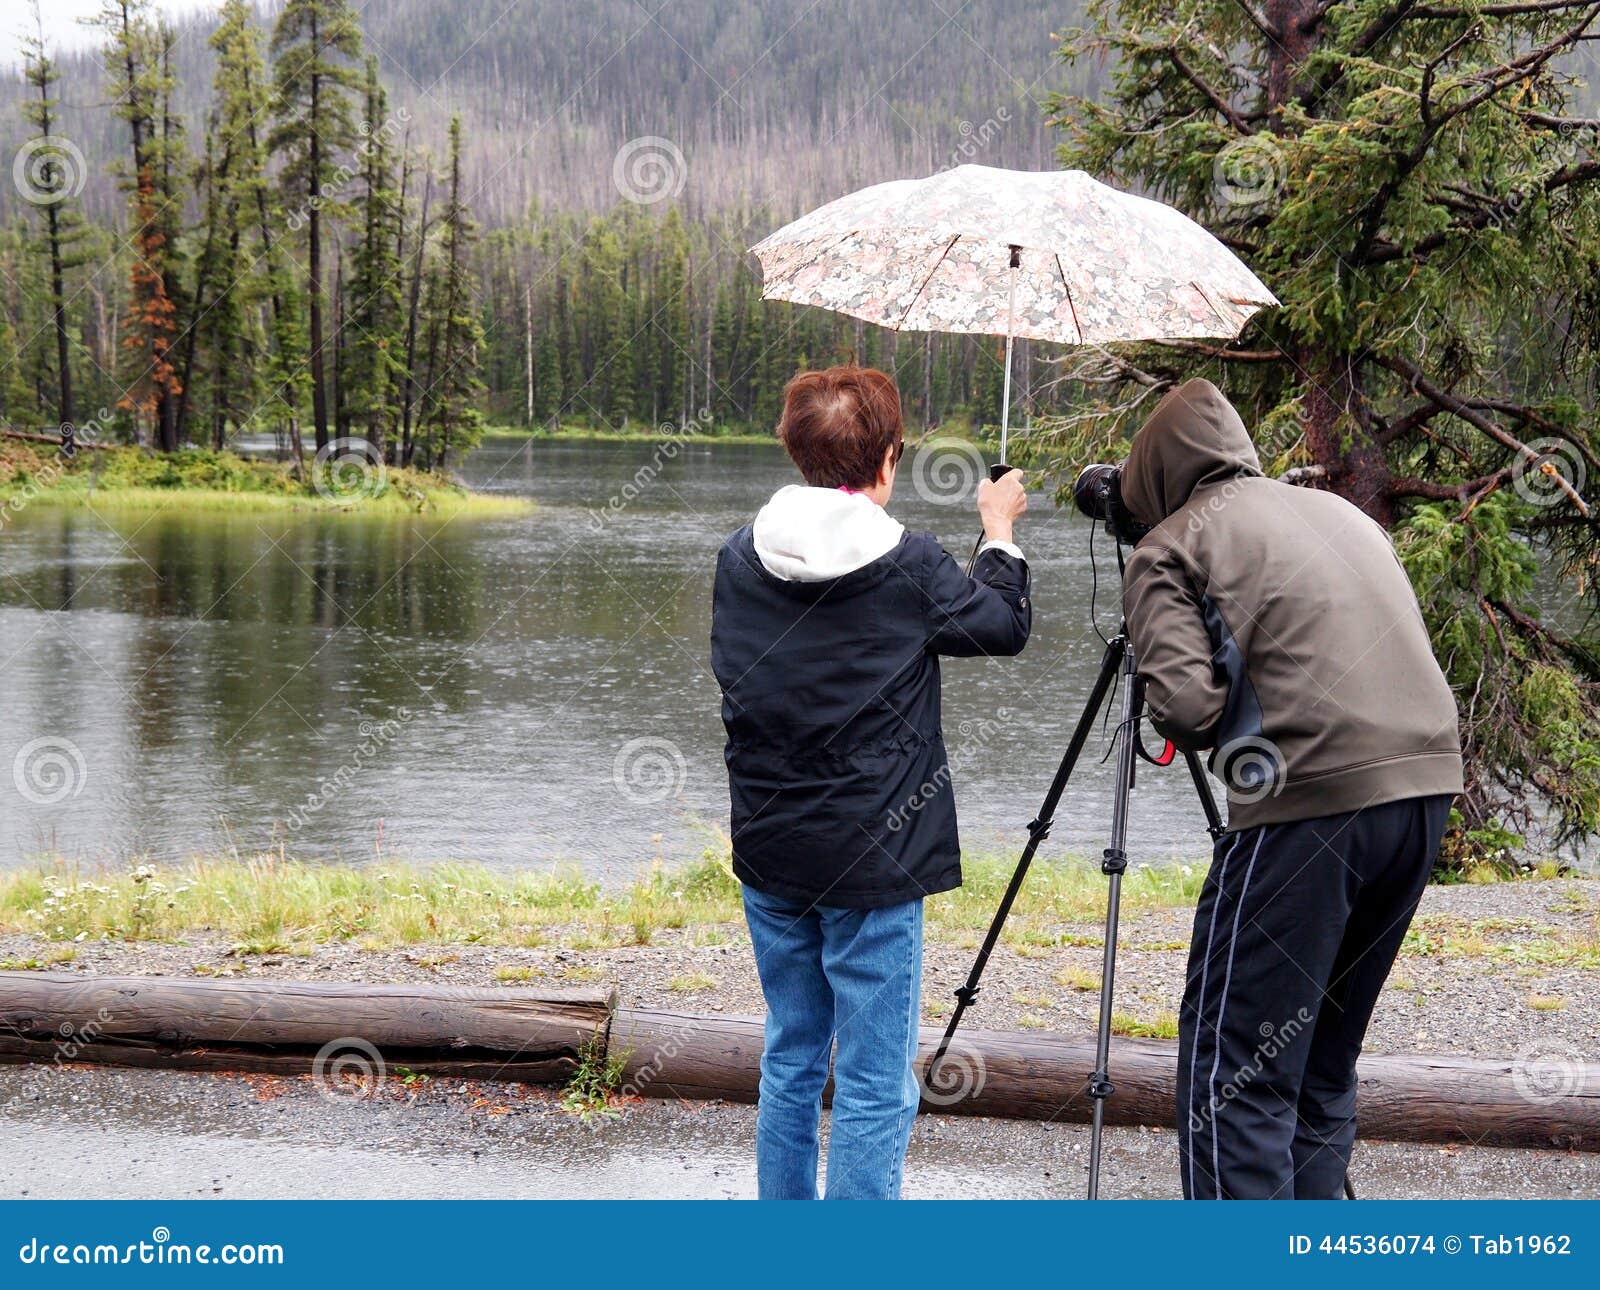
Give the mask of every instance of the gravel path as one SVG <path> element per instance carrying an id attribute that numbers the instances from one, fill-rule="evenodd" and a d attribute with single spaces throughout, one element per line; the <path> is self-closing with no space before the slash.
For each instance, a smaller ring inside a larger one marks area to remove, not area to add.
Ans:
<path id="1" fill-rule="evenodd" d="M 1600 880 L 1559 880 L 1431 887 L 1369 1031 L 1368 1049 L 1509 1056 L 1525 1049 L 1600 1059 Z M 712 937 L 663 931 L 647 946 L 578 951 L 549 947 L 530 949 L 457 945 L 368 952 L 346 942 L 318 947 L 307 956 L 234 954 L 224 940 L 201 933 L 180 944 L 83 942 L 69 962 L 51 966 L 48 955 L 65 947 L 25 935 L 0 936 L 0 965 L 13 968 L 34 963 L 68 972 L 234 976 L 474 984 L 610 982 L 626 1005 L 675 1007 L 694 1012 L 760 1013 L 763 1008 L 743 926 L 727 925 Z M 980 999 L 968 1017 L 974 1026 L 1086 1033 L 1094 1027 L 1100 958 L 1098 924 L 1062 928 L 1061 945 L 1000 947 L 989 965 Z M 1192 911 L 1165 910 L 1124 918 L 1118 961 L 1118 1008 L 1145 1026 L 1170 1025 L 1181 994 Z M 947 1013 L 951 992 L 966 976 L 973 949 L 930 937 L 925 957 L 924 1020 L 936 1025 Z"/>
<path id="2" fill-rule="evenodd" d="M 309 1078 L 195 1075 L 155 1071 L 60 1069 L 41 1079 L 27 1068 L 0 1068 L 0 1157 L 8 1161 L 0 1197 L 113 1198 L 712 1198 L 753 1196 L 754 1108 L 716 1103 L 641 1102 L 625 1105 L 616 1118 L 585 1123 L 561 1111 L 553 1094 L 524 1086 L 442 1079 L 404 1088 L 389 1080 L 364 1098 L 326 1096 Z M 907 1198 L 1079 1198 L 1084 1190 L 1089 1136 L 1085 1127 L 923 1114 L 918 1119 L 907 1160 Z M 1571 1198 L 1600 1196 L 1600 1155 L 1362 1142 L 1357 1147 L 1351 1174 L 1359 1196 L 1397 1198 L 1462 1197 Z M 1101 1190 L 1106 1197 L 1174 1197 L 1180 1193 L 1174 1135 L 1158 1130 L 1108 1129 Z"/>

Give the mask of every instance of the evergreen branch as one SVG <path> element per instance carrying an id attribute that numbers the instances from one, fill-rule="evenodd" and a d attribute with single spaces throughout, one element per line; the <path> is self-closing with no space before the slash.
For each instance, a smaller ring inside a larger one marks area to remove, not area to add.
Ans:
<path id="1" fill-rule="evenodd" d="M 1478 232 L 1514 211 L 1518 204 L 1511 199 L 1497 199 L 1482 195 L 1491 205 L 1479 207 L 1456 223 L 1418 240 L 1408 248 L 1392 242 L 1374 240 L 1364 254 L 1353 258 L 1355 262 L 1365 266 L 1372 266 L 1406 258 L 1420 259 L 1464 235 Z M 1562 189 L 1600 179 L 1600 160 L 1587 160 L 1551 173 L 1541 186 L 1547 196 Z"/>
<path id="2" fill-rule="evenodd" d="M 1568 498 L 1582 515 L 1588 516 L 1590 511 L 1588 504 L 1570 483 L 1558 472 L 1549 467 L 1546 454 L 1539 453 L 1484 414 L 1471 401 L 1449 393 L 1431 382 L 1418 367 L 1400 357 L 1384 357 L 1377 360 L 1382 365 L 1406 380 L 1413 392 L 1437 404 L 1443 411 L 1451 413 L 1518 455 L 1533 468 L 1542 470 Z"/>
<path id="3" fill-rule="evenodd" d="M 1488 4 L 1472 9 L 1442 5 L 1424 5 L 1415 7 L 1410 16 L 1418 20 L 1446 20 L 1487 17 L 1508 17 L 1549 14 L 1583 7 L 1592 0 L 1513 0 L 1509 3 Z"/>
<path id="4" fill-rule="evenodd" d="M 1352 40 L 1348 53 L 1350 61 L 1361 58 L 1399 27 L 1417 6 L 1416 0 L 1401 0 L 1392 9 L 1376 17 Z M 1324 99 L 1342 83 L 1349 66 L 1349 62 L 1341 62 L 1323 76 L 1302 101 L 1302 105 L 1308 114 L 1314 113 Z"/>
<path id="5" fill-rule="evenodd" d="M 1376 239 L 1380 223 L 1403 183 L 1429 155 L 1437 138 L 1446 126 L 1480 107 L 1511 86 L 1529 79 L 1559 54 L 1579 42 L 1600 13 L 1600 4 L 1590 4 L 1578 22 L 1554 39 L 1492 69 L 1475 74 L 1470 80 L 1485 83 L 1483 88 L 1435 116 L 1431 97 L 1435 71 L 1446 59 L 1482 29 L 1476 24 L 1469 26 L 1436 57 L 1427 64 L 1421 83 L 1419 109 L 1423 128 L 1413 148 L 1400 159 L 1395 170 L 1369 202 L 1356 248 L 1370 247 Z"/>
<path id="6" fill-rule="evenodd" d="M 1284 361 L 1287 356 L 1279 349 L 1257 350 L 1241 350 L 1209 345 L 1199 341 L 1183 340 L 1155 342 L 1163 347 L 1180 350 L 1223 361 L 1250 363 L 1274 363 Z"/>
<path id="7" fill-rule="evenodd" d="M 1600 677 L 1600 661 L 1591 649 L 1582 642 L 1565 636 L 1502 599 L 1480 596 L 1480 604 L 1488 614 L 1496 610 L 1512 623 L 1522 635 L 1546 649 L 1558 652 L 1579 665 L 1582 670 L 1592 678 Z"/>
<path id="8" fill-rule="evenodd" d="M 1168 47 L 1166 51 L 1170 60 L 1179 72 L 1211 105 L 1238 134 L 1245 135 L 1252 133 L 1247 124 L 1232 107 L 1218 90 L 1203 79 L 1196 70 L 1191 67 L 1176 47 Z"/>

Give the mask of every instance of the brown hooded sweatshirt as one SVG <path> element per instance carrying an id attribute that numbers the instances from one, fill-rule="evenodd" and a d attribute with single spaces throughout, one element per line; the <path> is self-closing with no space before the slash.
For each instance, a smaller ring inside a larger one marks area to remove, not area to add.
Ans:
<path id="1" fill-rule="evenodd" d="M 1458 793 L 1463 783 L 1455 701 L 1435 659 L 1411 584 L 1382 528 L 1343 498 L 1266 479 L 1238 413 L 1210 382 L 1194 379 L 1167 394 L 1135 438 L 1122 478 L 1122 500 L 1137 518 L 1156 527 L 1134 549 L 1125 570 L 1124 611 L 1154 726 L 1183 750 L 1214 749 L 1210 765 L 1228 786 L 1230 830 L 1334 814 L 1415 796 Z"/>

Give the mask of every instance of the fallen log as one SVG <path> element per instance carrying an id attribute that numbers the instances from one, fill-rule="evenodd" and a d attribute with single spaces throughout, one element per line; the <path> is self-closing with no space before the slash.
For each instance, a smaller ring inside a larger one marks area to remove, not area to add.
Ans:
<path id="1" fill-rule="evenodd" d="M 580 1048 L 598 1035 L 603 1043 L 615 1000 L 613 992 L 599 989 L 463 988 L 439 986 L 74 975 L 57 973 L 0 972 L 0 1061 L 84 1061 L 158 1068 L 329 1074 L 378 1074 L 400 1067 L 466 1077 L 548 1082 L 564 1080 L 577 1063 Z"/>
<path id="2" fill-rule="evenodd" d="M 617 1009 L 609 991 L 197 979 L 0 972 L 0 1062 L 92 1062 L 176 1069 L 378 1074 L 404 1067 L 431 1074 L 545 1083 L 564 1081 L 592 1040 L 622 1061 L 621 1090 L 625 1095 L 755 1101 L 763 1030 L 760 1018 L 709 1016 L 650 1009 Z M 1359 1064 L 1358 1127 L 1366 1138 L 1600 1151 L 1600 1063 L 1371 1054 Z M 960 1037 L 923 1111 L 1082 1123 L 1090 1119 L 1091 1103 L 1083 1091 L 1093 1063 L 1093 1041 L 1038 1033 L 973 1030 Z M 1175 1117 L 1176 1044 L 1154 1040 L 1117 1039 L 1113 1042 L 1108 1124 L 1171 1126 Z M 922 1062 L 931 1056 L 939 1032 L 922 1029 Z M 1225 1084 L 1218 1102 L 1232 1100 Z"/>
<path id="3" fill-rule="evenodd" d="M 48 434 L 18 430 L 10 428 L 0 427 L 0 436 L 27 442 L 35 442 L 59 448 L 64 445 L 60 434 Z M 74 447 L 80 449 L 85 448 L 99 450 L 107 450 L 117 445 L 101 443 L 94 439 L 82 440 L 74 439 Z"/>
<path id="4" fill-rule="evenodd" d="M 1358 1125 L 1363 1138 L 1600 1150 L 1600 1063 L 1544 1062 L 1437 1055 L 1368 1054 L 1359 1065 Z M 972 1030 L 957 1040 L 937 1091 L 923 1101 L 923 1111 L 1085 1123 L 1093 1106 L 1084 1089 L 1094 1061 L 1094 1041 L 1036 1033 Z M 622 1088 L 636 1095 L 755 1101 L 763 1028 L 758 1018 L 698 1016 L 667 1011 L 618 1009 L 611 1025 L 611 1053 L 626 1056 Z M 1109 1070 L 1117 1091 L 1107 1102 L 1106 1121 L 1111 1124 L 1171 1126 L 1175 1121 L 1177 1049 L 1171 1041 L 1114 1039 Z M 920 1060 L 925 1066 L 941 1032 L 923 1027 Z M 1225 1086 L 1218 1100 L 1232 1100 Z"/>

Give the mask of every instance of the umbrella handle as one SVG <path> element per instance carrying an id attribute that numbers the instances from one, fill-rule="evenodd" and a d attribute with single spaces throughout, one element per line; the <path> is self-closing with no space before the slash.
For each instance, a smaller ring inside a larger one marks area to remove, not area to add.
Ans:
<path id="1" fill-rule="evenodd" d="M 970 577 L 974 568 L 977 557 L 985 539 L 981 528 L 966 565 L 966 573 Z M 1003 461 L 992 464 L 989 469 L 991 482 L 995 482 L 1015 468 Z"/>

